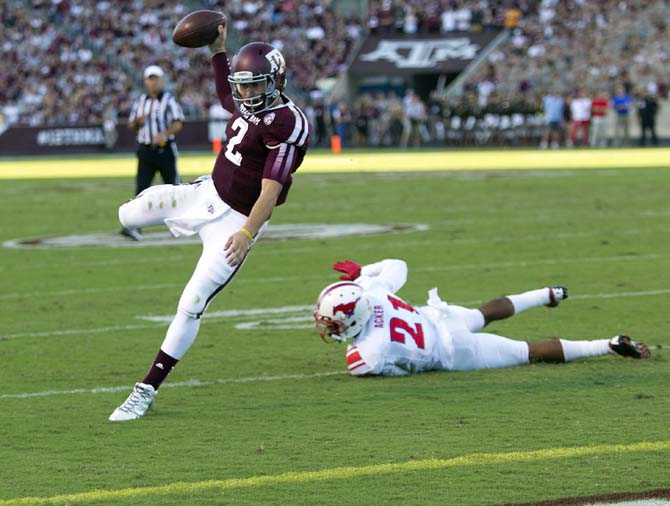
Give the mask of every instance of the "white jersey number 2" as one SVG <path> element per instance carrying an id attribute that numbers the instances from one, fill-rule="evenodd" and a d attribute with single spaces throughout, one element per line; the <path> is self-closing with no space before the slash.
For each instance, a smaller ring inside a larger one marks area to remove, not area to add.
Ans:
<path id="1" fill-rule="evenodd" d="M 238 117 L 231 126 L 232 130 L 237 131 L 237 134 L 229 139 L 226 148 L 225 157 L 237 166 L 240 166 L 242 161 L 242 154 L 238 152 L 235 152 L 235 147 L 241 142 L 249 128 L 249 124 L 242 118 Z"/>

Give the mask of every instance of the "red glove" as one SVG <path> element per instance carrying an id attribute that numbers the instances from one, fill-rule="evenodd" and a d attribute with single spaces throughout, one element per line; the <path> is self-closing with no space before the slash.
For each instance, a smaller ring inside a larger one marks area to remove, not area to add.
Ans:
<path id="1" fill-rule="evenodd" d="M 345 280 L 353 281 L 359 277 L 361 273 L 361 265 L 357 264 L 357 263 L 350 260 L 346 260 L 344 261 L 339 261 L 333 264 L 333 269 L 337 271 L 343 272 L 344 274 L 340 276 L 340 279 Z"/>

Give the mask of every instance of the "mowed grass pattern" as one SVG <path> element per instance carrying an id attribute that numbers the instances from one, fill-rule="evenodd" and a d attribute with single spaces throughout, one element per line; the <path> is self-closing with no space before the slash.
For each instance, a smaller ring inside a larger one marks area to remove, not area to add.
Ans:
<path id="1" fill-rule="evenodd" d="M 161 389 L 155 408 L 143 421 L 113 425 L 105 419 L 128 392 L 59 395 L 25 398 L 0 397 L 0 504 L 6 506 L 22 498 L 53 496 L 323 471 L 323 479 L 263 482 L 236 488 L 196 487 L 164 493 L 72 498 L 59 504 L 114 505 L 453 504 L 474 506 L 670 487 L 668 434 L 670 368 L 665 349 L 655 349 L 652 361 L 634 362 L 611 357 L 560 365 L 538 365 L 502 370 L 426 374 L 403 378 L 356 379 L 341 375 L 227 383 Z M 586 170 L 298 174 L 287 204 L 276 211 L 272 223 L 425 223 L 430 231 L 324 240 L 260 242 L 237 279 L 215 299 L 210 310 L 268 308 L 312 304 L 321 287 L 337 278 L 329 264 L 345 257 L 365 263 L 388 257 L 404 258 L 410 266 L 409 281 L 399 294 L 415 304 L 424 304 L 427 289 L 437 285 L 446 300 L 473 304 L 493 297 L 557 283 L 569 285 L 573 298 L 554 310 L 540 308 L 493 326 L 492 331 L 517 339 L 604 338 L 625 331 L 654 345 L 670 345 L 667 305 L 670 258 L 669 168 Z M 0 291 L 0 395 L 130 385 L 142 377 L 163 338 L 166 325 L 121 329 L 148 323 L 137 316 L 171 314 L 199 255 L 199 247 L 176 245 L 172 248 L 21 250 L 0 249 L 2 284 Z M 335 372 L 344 368 L 344 346 L 325 346 L 310 329 L 278 330 L 267 323 L 252 331 L 235 329 L 236 318 L 204 320 L 197 341 L 167 382 L 228 380 Z M 0 240 L 117 230 L 116 209 L 133 191 L 129 178 L 5 180 L 0 188 L 3 223 Z M 328 470 L 491 454 L 606 445 L 635 445 L 645 442 L 659 444 L 636 451 L 590 453 L 551 458 L 432 468 L 406 466 L 397 472 L 328 478 Z"/>

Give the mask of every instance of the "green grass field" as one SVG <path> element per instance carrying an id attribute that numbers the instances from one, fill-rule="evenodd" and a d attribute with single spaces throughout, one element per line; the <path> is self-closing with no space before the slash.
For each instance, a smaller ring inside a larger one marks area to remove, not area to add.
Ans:
<path id="1" fill-rule="evenodd" d="M 115 425 L 106 419 L 144 374 L 163 339 L 167 323 L 137 317 L 171 315 L 200 253 L 197 245 L 178 243 L 160 248 L 0 248 L 0 505 L 375 505 L 398 504 L 482 506 L 583 495 L 670 488 L 670 386 L 668 297 L 670 293 L 670 169 L 663 151 L 654 167 L 588 169 L 590 153 L 574 151 L 570 167 L 563 170 L 298 173 L 287 204 L 275 212 L 272 224 L 427 224 L 427 231 L 328 239 L 260 241 L 238 278 L 214 300 L 208 311 L 241 310 L 235 314 L 204 319 L 197 341 L 167 381 L 147 418 Z M 633 361 L 610 357 L 559 365 L 535 365 L 503 370 L 424 374 L 402 378 L 355 379 L 343 374 L 345 346 L 325 345 L 309 328 L 309 310 L 259 314 L 244 310 L 311 305 L 322 286 L 335 280 L 332 261 L 348 258 L 364 263 L 395 257 L 409 262 L 409 281 L 399 294 L 413 303 L 424 304 L 427 290 L 437 285 L 444 300 L 473 305 L 496 296 L 559 283 L 570 287 L 571 298 L 555 310 L 540 308 L 493 326 L 492 332 L 525 340 L 607 338 L 623 331 L 654 345 L 652 361 Z M 131 178 L 35 179 L 4 179 L 0 186 L 1 242 L 14 239 L 118 231 L 117 208 L 133 192 Z M 497 153 L 505 165 L 514 165 L 514 151 Z M 16 161 L 0 162 L 0 172 L 16 170 Z M 69 160 L 73 168 L 97 162 Z M 133 159 L 113 159 L 131 167 Z M 375 168 L 386 168 L 383 155 Z"/>

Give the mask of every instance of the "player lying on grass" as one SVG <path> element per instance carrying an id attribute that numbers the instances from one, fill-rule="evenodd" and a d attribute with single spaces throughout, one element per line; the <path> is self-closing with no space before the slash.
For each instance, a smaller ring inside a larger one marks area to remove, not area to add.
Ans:
<path id="1" fill-rule="evenodd" d="M 628 336 L 618 335 L 610 339 L 583 341 L 572 341 L 558 339 L 535 343 L 514 340 L 480 331 L 490 322 L 507 318 L 531 308 L 544 305 L 554 307 L 567 297 L 567 288 L 559 286 L 548 287 L 499 298 L 486 303 L 476 310 L 448 304 L 438 297 L 437 289 L 429 290 L 428 306 L 413 307 L 394 294 L 406 283 L 407 267 L 405 261 L 389 259 L 363 267 L 352 261 L 336 262 L 332 268 L 345 273 L 339 277 L 344 281 L 329 285 L 319 295 L 314 315 L 317 331 L 326 342 L 353 340 L 347 349 L 346 359 L 349 372 L 353 375 L 384 375 L 395 376 L 431 370 L 469 370 L 508 367 L 536 361 L 559 362 L 611 354 L 635 358 L 650 358 L 650 351 L 644 343 L 632 341 Z"/>

